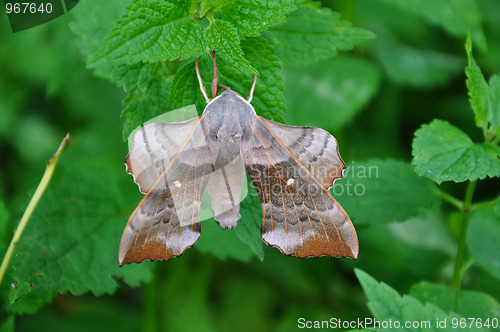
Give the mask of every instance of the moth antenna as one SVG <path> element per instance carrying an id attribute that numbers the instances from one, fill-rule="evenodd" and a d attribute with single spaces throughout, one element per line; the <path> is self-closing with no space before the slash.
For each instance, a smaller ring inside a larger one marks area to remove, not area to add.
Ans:
<path id="1" fill-rule="evenodd" d="M 213 69 L 214 74 L 213 81 L 212 79 L 211 89 L 212 97 L 215 98 L 218 94 L 217 74 L 217 67 L 216 60 L 215 51 L 212 51 L 211 53 L 213 62 L 214 70 Z"/>
<path id="2" fill-rule="evenodd" d="M 249 95 L 247 99 L 248 102 L 250 103 L 253 97 L 254 90 L 256 85 L 257 77 L 255 74 L 253 77 L 253 80 Z"/>
<path id="3" fill-rule="evenodd" d="M 195 61 L 195 66 L 196 72 L 200 87 L 200 89 L 207 103 L 209 103 L 210 99 L 209 99 L 201 77 L 199 69 L 199 60 L 197 57 Z"/>

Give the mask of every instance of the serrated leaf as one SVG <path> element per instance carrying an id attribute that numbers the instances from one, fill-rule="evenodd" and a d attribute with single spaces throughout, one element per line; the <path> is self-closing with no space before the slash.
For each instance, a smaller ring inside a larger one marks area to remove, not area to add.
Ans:
<path id="1" fill-rule="evenodd" d="M 376 93 L 380 83 L 381 76 L 378 67 L 368 61 L 353 57 L 339 57 L 326 61 L 322 61 L 313 65 L 294 68 L 285 68 L 284 73 L 285 91 L 287 99 L 288 112 L 285 117 L 290 124 L 297 125 L 319 127 L 334 131 L 342 128 L 353 121 L 355 117 Z"/>
<path id="2" fill-rule="evenodd" d="M 383 282 L 379 283 L 372 277 L 365 272 L 359 269 L 355 269 L 355 273 L 359 281 L 368 300 L 368 307 L 375 318 L 379 321 L 392 322 L 390 327 L 379 329 L 383 331 L 390 331 L 407 328 L 413 331 L 479 331 L 480 329 L 473 327 L 460 328 L 460 324 L 456 328 L 452 326 L 452 319 L 457 319 L 459 322 L 462 317 L 454 312 L 446 312 L 437 306 L 431 303 L 423 304 L 412 296 L 405 295 L 401 296 L 398 292 L 388 285 Z M 436 318 L 440 321 L 446 320 L 447 324 L 443 327 L 437 326 Z M 403 325 L 407 322 L 418 322 L 418 327 Z M 397 324 L 400 324 L 398 328 Z"/>
<path id="3" fill-rule="evenodd" d="M 124 108 L 122 113 L 122 117 L 125 121 L 123 129 L 123 139 L 126 139 L 135 128 L 142 125 L 147 121 L 172 109 L 170 105 L 168 95 L 171 82 L 170 65 L 167 63 L 156 62 L 158 63 L 139 63 L 131 65 L 125 65 L 117 66 L 113 71 L 113 80 L 123 87 L 128 94 L 124 101 Z"/>
<path id="4" fill-rule="evenodd" d="M 445 121 L 436 119 L 428 125 L 423 125 L 420 129 L 415 132 L 415 137 L 413 143 L 413 164 L 417 174 L 428 177 L 438 183 L 446 181 L 462 182 L 466 180 L 474 180 L 500 176 L 500 147 L 486 143 L 480 144 L 474 143 L 464 132 Z"/>
<path id="5" fill-rule="evenodd" d="M 195 67 L 195 61 L 194 60 L 184 64 L 175 74 L 172 81 L 168 98 L 173 108 L 177 109 L 194 103 L 199 114 L 203 111 L 206 105 L 206 102 L 201 92 L 198 80 L 196 76 Z M 210 61 L 205 53 L 199 58 L 200 62 L 200 72 L 206 72 L 205 66 L 210 67 Z M 208 88 L 206 93 L 210 94 L 210 88 Z M 209 77 L 208 71 L 205 77 Z M 217 65 L 220 69 L 220 64 Z"/>
<path id="6" fill-rule="evenodd" d="M 69 292 L 75 295 L 91 292 L 95 295 L 110 294 L 117 290 L 118 284 L 116 278 L 123 278 L 131 285 L 137 285 L 142 281 L 149 280 L 151 276 L 149 265 L 118 267 L 117 256 L 119 241 L 126 220 L 119 208 L 117 201 L 119 195 L 113 173 L 104 166 L 95 162 L 65 163 L 61 161 L 46 192 L 41 199 L 17 245 L 2 287 L 8 294 L 8 303 L 2 303 L 7 312 L 22 313 L 31 313 L 50 300 L 57 294 Z"/>
<path id="7" fill-rule="evenodd" d="M 468 91 L 470 104 L 474 112 L 476 125 L 481 128 L 486 128 L 487 126 L 489 115 L 489 96 L 488 85 L 483 75 L 472 54 L 472 42 L 469 34 L 465 46 L 468 59 L 468 65 L 465 70 L 467 77 L 466 83 Z"/>
<path id="8" fill-rule="evenodd" d="M 442 0 L 438 1 L 430 0 L 413 1 L 399 0 L 384 0 L 385 2 L 396 5 L 405 10 L 420 15 L 430 22 L 443 27 L 447 32 L 454 36 L 462 38 L 466 36 L 470 32 L 475 42 L 484 52 L 487 48 L 486 38 L 481 25 L 481 14 L 475 0 Z"/>
<path id="9" fill-rule="evenodd" d="M 241 39 L 247 36 L 258 36 L 260 31 L 265 30 L 269 27 L 283 20 L 287 14 L 296 8 L 294 0 L 277 0 L 273 1 L 261 0 L 245 0 L 241 1 L 221 1 L 219 6 L 215 10 L 215 12 L 220 12 L 222 20 L 229 22 L 235 26 Z"/>
<path id="10" fill-rule="evenodd" d="M 115 63 L 128 64 L 139 62 L 152 62 L 172 60 L 182 60 L 197 55 L 205 49 L 203 34 L 203 28 L 200 23 L 193 19 L 188 12 L 184 1 L 144 0 L 135 0 L 126 10 L 114 28 L 104 39 L 104 47 L 90 59 L 91 66 L 97 66 L 103 61 L 111 61 Z"/>
<path id="11" fill-rule="evenodd" d="M 205 31 L 205 38 L 208 48 L 216 51 L 216 54 L 226 60 L 228 64 L 243 72 L 247 72 L 255 75 L 259 75 L 256 69 L 252 67 L 249 61 L 243 57 L 243 52 L 240 46 L 240 41 L 236 29 L 231 23 L 215 19 Z"/>
<path id="12" fill-rule="evenodd" d="M 332 195 L 344 208 L 355 224 L 377 224 L 406 221 L 423 213 L 437 210 L 441 203 L 438 193 L 432 181 L 423 179 L 414 174 L 411 165 L 397 160 L 371 160 L 361 163 L 350 163 L 344 172 L 344 178 L 336 181 L 331 191 Z M 384 202 L 392 202 L 389 209 Z"/>
<path id="13" fill-rule="evenodd" d="M 489 93 L 489 121 L 491 125 L 490 129 L 495 135 L 500 135 L 500 77 L 497 73 L 490 78 L 488 91 Z"/>
<path id="14" fill-rule="evenodd" d="M 297 10 L 289 14 L 284 22 L 274 26 L 262 34 L 264 38 L 268 39 L 276 50 L 276 54 L 285 64 L 294 65 L 313 63 L 321 59 L 325 59 L 334 56 L 338 50 L 348 50 L 353 48 L 356 44 L 373 39 L 376 35 L 366 30 L 352 27 L 349 22 L 340 21 L 340 15 L 328 8 L 320 8 L 318 2 L 301 4 L 297 6 Z"/>
<path id="15" fill-rule="evenodd" d="M 257 82 L 252 103 L 258 114 L 272 120 L 284 122 L 282 116 L 286 109 L 285 99 L 283 91 L 283 84 L 281 76 L 281 66 L 278 59 L 274 55 L 274 51 L 267 41 L 261 38 L 247 38 L 240 43 L 245 56 L 261 75 Z M 172 82 L 169 98 L 174 109 L 195 103 L 199 111 L 205 109 L 206 103 L 200 91 L 198 82 L 196 78 L 194 61 L 184 65 L 175 75 Z M 223 59 L 217 59 L 219 83 L 227 86 L 244 96 L 248 95 L 253 79 L 251 75 L 242 72 L 230 65 Z M 205 83 L 210 83 L 213 76 L 213 65 L 207 53 L 200 57 L 200 71 Z"/>
<path id="16" fill-rule="evenodd" d="M 469 222 L 469 227 L 467 235 L 467 243 L 473 262 L 498 279 L 500 279 L 500 216 L 493 208 L 477 210 L 471 216 Z"/>
<path id="17" fill-rule="evenodd" d="M 484 320 L 493 317 L 498 317 L 500 314 L 500 306 L 494 298 L 484 293 L 450 288 L 443 285 L 439 285 L 424 281 L 413 286 L 410 291 L 409 295 L 414 297 L 423 303 L 432 303 L 447 312 L 455 312 L 464 317 L 469 317 L 480 318 Z"/>

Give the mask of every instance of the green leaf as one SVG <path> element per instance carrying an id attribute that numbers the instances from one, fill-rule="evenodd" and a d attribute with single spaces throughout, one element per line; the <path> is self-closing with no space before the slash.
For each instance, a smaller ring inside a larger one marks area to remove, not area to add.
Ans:
<path id="1" fill-rule="evenodd" d="M 321 59 L 325 59 L 334 56 L 338 50 L 348 50 L 353 48 L 356 44 L 373 39 L 375 35 L 369 31 L 358 28 L 353 28 L 350 23 L 340 20 L 340 15 L 328 8 L 321 8 L 319 2 L 305 3 L 297 6 L 297 10 L 289 14 L 287 18 L 284 22 L 274 26 L 263 33 L 263 37 L 269 40 L 276 50 L 276 54 L 285 64 L 294 65 L 313 63 Z"/>
<path id="2" fill-rule="evenodd" d="M 334 187 L 330 190 L 333 196 L 345 209 L 355 224 L 378 224 L 394 222 L 402 222 L 426 212 L 437 210 L 440 206 L 441 201 L 433 182 L 419 177 L 413 172 L 411 165 L 395 160 L 370 160 L 366 162 L 349 164 L 344 173 L 344 178 L 335 182 Z M 382 202 L 391 202 L 390 209 Z"/>
<path id="3" fill-rule="evenodd" d="M 395 290 L 385 283 L 379 283 L 372 277 L 365 272 L 359 269 L 355 269 L 355 273 L 359 281 L 368 300 L 368 307 L 375 318 L 379 321 L 392 321 L 392 327 L 396 327 L 399 322 L 399 328 L 404 329 L 406 322 L 418 322 L 420 326 L 411 328 L 411 331 L 475 331 L 480 330 L 474 327 L 470 328 L 468 324 L 466 328 L 452 327 L 452 319 L 460 320 L 462 317 L 453 312 L 447 312 L 432 303 L 423 304 L 414 297 L 406 295 L 402 296 Z M 437 324 L 437 319 L 440 321 L 446 320 L 446 327 L 440 328 Z M 396 330 L 393 328 L 381 329 L 387 331 Z"/>
<path id="4" fill-rule="evenodd" d="M 500 280 L 500 216 L 493 207 L 489 209 L 483 209 L 476 211 L 470 216 L 469 227 L 467 235 L 467 242 L 470 253 L 474 263 L 478 265 L 493 276 Z"/>
<path id="5" fill-rule="evenodd" d="M 247 181 L 248 189 L 246 196 L 241 197 L 245 199 L 240 203 L 240 211 L 241 217 L 234 229 L 222 229 L 214 219 L 209 217 L 214 216 L 209 205 L 210 200 L 206 191 L 202 203 L 202 207 L 206 205 L 209 210 L 206 214 L 202 211 L 202 220 L 208 220 L 202 222 L 203 235 L 202 237 L 201 246 L 195 245 L 203 252 L 209 252 L 220 259 L 224 260 L 228 258 L 231 258 L 243 261 L 250 261 L 255 253 L 261 261 L 264 259 L 263 242 L 261 238 L 261 232 L 262 210 L 260 200 L 250 181 Z M 208 227 L 208 231 L 204 230 Z"/>
<path id="6" fill-rule="evenodd" d="M 247 36 L 258 36 L 260 31 L 265 30 L 269 27 L 285 19 L 285 15 L 297 8 L 293 4 L 297 1 L 291 0 L 276 0 L 274 1 L 260 0 L 226 1 L 216 1 L 220 5 L 215 9 L 215 13 L 220 12 L 222 20 L 229 22 L 237 29 L 240 38 Z"/>
<path id="7" fill-rule="evenodd" d="M 122 116 L 125 121 L 123 129 L 123 138 L 126 139 L 135 128 L 142 125 L 147 121 L 172 109 L 170 105 L 168 95 L 171 82 L 170 65 L 167 63 L 156 62 L 158 63 L 139 63 L 132 65 L 125 65 L 117 66 L 113 71 L 113 80 L 124 87 L 128 94 L 124 101 L 124 107 Z"/>
<path id="8" fill-rule="evenodd" d="M 464 132 L 445 121 L 437 119 L 427 125 L 423 125 L 415 134 L 412 153 L 414 157 L 413 162 L 417 174 L 428 177 L 438 183 L 446 181 L 462 182 L 466 180 L 474 180 L 500 176 L 500 147 L 486 143 L 480 144 L 475 144 Z"/>
<path id="9" fill-rule="evenodd" d="M 90 59 L 91 66 L 98 66 L 101 62 L 106 60 L 124 64 L 130 64 L 142 61 L 147 62 L 174 60 L 182 60 L 197 55 L 206 48 L 203 36 L 203 27 L 188 12 L 185 1 L 145 0 L 135 0 L 126 10 L 114 28 L 103 41 L 104 47 Z"/>
<path id="10" fill-rule="evenodd" d="M 500 76 L 496 74 L 490 78 L 489 85 L 489 121 L 491 125 L 490 129 L 495 135 L 500 135 Z"/>
<path id="11" fill-rule="evenodd" d="M 466 83 L 468 91 L 470 103 L 475 115 L 475 121 L 478 127 L 485 129 L 486 130 L 489 116 L 489 96 L 488 85 L 483 75 L 472 54 L 472 42 L 469 34 L 465 46 L 468 59 L 468 65 L 465 70 L 467 77 Z"/>
<path id="12" fill-rule="evenodd" d="M 205 31 L 205 39 L 209 49 L 215 50 L 217 55 L 225 59 L 228 64 L 231 65 L 240 71 L 258 75 L 258 72 L 251 66 L 250 62 L 243 57 L 243 52 L 240 46 L 240 41 L 236 30 L 231 23 L 215 19 Z"/>
<path id="13" fill-rule="evenodd" d="M 423 303 L 432 303 L 447 312 L 455 312 L 464 317 L 469 317 L 480 318 L 484 320 L 494 317 L 500 316 L 500 306 L 494 298 L 486 294 L 480 292 L 454 289 L 444 286 L 424 281 L 413 286 L 410 291 L 409 295 L 414 297 Z"/>
<path id="14" fill-rule="evenodd" d="M 287 99 L 288 111 L 286 115 L 287 122 L 296 125 L 319 127 L 331 130 L 338 130 L 351 123 L 356 115 L 370 100 L 378 90 L 381 77 L 379 69 L 373 63 L 354 57 L 339 57 L 326 61 L 322 61 L 313 65 L 294 68 L 287 68 L 284 72 L 285 91 Z"/>
<path id="15" fill-rule="evenodd" d="M 459 73 L 462 67 L 462 60 L 454 55 L 432 50 L 425 50 L 419 49 L 388 39 L 381 39 L 381 42 L 376 44 L 375 53 L 377 57 L 390 79 L 397 84 L 406 85 L 414 87 L 427 87 L 437 85 L 442 85 L 447 82 L 455 75 Z"/>
<path id="16" fill-rule="evenodd" d="M 195 67 L 195 61 L 193 60 L 186 63 L 176 72 L 174 77 L 173 77 L 168 98 L 174 109 L 184 107 L 188 105 L 195 104 L 198 112 L 202 112 L 206 106 L 206 102 L 201 92 L 198 80 L 196 76 Z M 208 70 L 210 67 L 210 60 L 206 53 L 199 58 L 200 62 L 200 72 L 208 72 L 205 77 L 209 77 Z M 210 94 L 210 88 L 208 88 L 206 93 Z M 221 65 L 219 60 L 218 65 L 219 71 Z"/>
<path id="17" fill-rule="evenodd" d="M 430 0 L 413 1 L 399 0 L 384 0 L 385 2 L 396 5 L 405 10 L 419 15 L 425 18 L 429 22 L 442 27 L 449 33 L 454 36 L 462 38 L 466 37 L 469 31 L 477 44 L 483 50 L 487 50 L 486 38 L 481 25 L 481 15 L 475 0 L 442 0 L 438 1 Z"/>
<path id="18" fill-rule="evenodd" d="M 274 50 L 264 38 L 247 38 L 240 43 L 245 56 L 261 75 L 257 82 L 252 103 L 256 111 L 260 115 L 273 120 L 283 122 L 282 116 L 286 110 L 286 106 L 281 75 L 281 66 L 278 59 L 274 55 Z M 200 91 L 198 82 L 196 78 L 194 60 L 184 65 L 175 75 L 172 82 L 169 98 L 174 109 L 195 103 L 198 110 L 204 110 L 206 103 Z M 247 73 L 242 72 L 229 64 L 223 59 L 217 59 L 219 83 L 227 86 L 244 96 L 248 96 L 253 77 Z M 210 83 L 213 76 L 213 65 L 207 53 L 200 57 L 200 72 L 205 82 Z M 209 85 L 206 85 L 208 93 L 210 90 Z"/>
<path id="19" fill-rule="evenodd" d="M 209 253 L 222 260 L 234 259 L 246 262 L 251 261 L 253 254 L 250 248 L 243 242 L 239 239 L 235 231 L 240 225 L 232 229 L 222 229 L 216 221 L 213 218 L 203 221 L 201 225 L 202 229 L 202 235 L 195 248 L 204 253 Z"/>
<path id="20" fill-rule="evenodd" d="M 241 203 L 240 210 L 241 218 L 238 222 L 238 226 L 234 230 L 234 231 L 240 240 L 248 245 L 262 262 L 264 258 L 263 242 L 261 238 L 262 208 L 261 203 L 256 191 L 248 180 L 248 194 L 244 201 Z"/>
<path id="21" fill-rule="evenodd" d="M 91 292 L 95 295 L 110 294 L 116 291 L 118 284 L 116 278 L 122 278 L 132 286 L 137 286 L 140 282 L 149 280 L 151 276 L 148 264 L 135 265 L 118 268 L 117 255 L 119 242 L 126 220 L 118 205 L 120 194 L 116 185 L 115 174 L 105 166 L 95 162 L 65 163 L 61 161 L 45 194 L 41 199 L 20 240 L 17 244 L 2 289 L 8 293 L 8 303 L 2 304 L 7 311 L 17 313 L 32 313 L 56 295 L 70 292 L 75 295 Z"/>

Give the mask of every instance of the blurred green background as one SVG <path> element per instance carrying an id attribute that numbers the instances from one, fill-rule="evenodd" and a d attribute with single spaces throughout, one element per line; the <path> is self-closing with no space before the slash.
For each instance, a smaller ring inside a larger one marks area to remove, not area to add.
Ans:
<path id="1" fill-rule="evenodd" d="M 216 258 L 207 247 L 233 244 L 211 243 L 207 232 L 199 244 L 179 258 L 168 262 L 142 263 L 135 270 L 148 269 L 148 283 L 132 288 L 120 278 L 114 295 L 101 294 L 61 295 L 35 313 L 18 316 L 14 323 L 17 331 L 128 331 L 164 329 L 175 331 L 288 331 L 297 329 L 297 319 L 326 320 L 335 317 L 345 320 L 371 316 L 362 290 L 353 272 L 354 267 L 360 268 L 406 295 L 413 285 L 425 280 L 445 284 L 450 284 L 456 249 L 455 214 L 444 204 L 442 210 L 403 222 L 384 225 L 356 225 L 360 244 L 359 260 L 321 258 L 303 260 L 282 255 L 277 249 L 266 248 L 263 262 L 250 252 L 239 257 Z M 321 3 L 339 12 L 344 20 L 375 33 L 376 38 L 336 57 L 313 65 L 295 67 L 284 64 L 283 71 L 288 112 L 286 118 L 288 124 L 321 127 L 333 133 L 338 140 L 342 157 L 348 163 L 390 158 L 411 162 L 411 145 L 414 131 L 434 118 L 447 119 L 479 142 L 483 134 L 475 126 L 467 95 L 464 70 L 467 60 L 463 44 L 469 30 L 473 39 L 475 57 L 486 78 L 500 71 L 500 2 L 496 0 L 460 1 L 474 4 L 473 11 L 465 5 L 457 12 L 446 12 L 446 1 L 430 1 L 425 11 L 414 2 L 386 0 L 334 0 Z M 16 225 L 44 171 L 44 166 L 68 131 L 73 142 L 61 159 L 61 168 L 66 162 L 104 171 L 94 190 L 103 190 L 103 200 L 117 201 L 119 214 L 115 216 L 118 229 L 122 228 L 142 196 L 122 165 L 128 146 L 122 139 L 122 101 L 126 95 L 123 89 L 93 75 L 92 70 L 87 70 L 79 39 L 72 31 L 79 4 L 72 12 L 39 27 L 13 34 L 3 10 L 0 15 L 0 200 L 4 218 L 0 215 L 0 254 L 5 251 Z M 500 300 L 500 284 L 477 267 L 471 267 L 463 281 L 463 289 L 483 291 Z M 499 179 L 479 182 L 476 200 L 488 200 L 498 195 Z M 457 197 L 463 197 L 465 185 L 445 183 L 442 188 Z M 120 236 L 119 230 L 114 237 L 108 238 L 110 255 L 116 255 Z M 391 201 L 380 201 L 386 209 L 391 209 Z M 103 248 L 96 247 L 94 253 L 98 256 Z M 114 180 L 109 185 L 108 173 Z M 71 185 L 78 186 L 79 177 Z"/>

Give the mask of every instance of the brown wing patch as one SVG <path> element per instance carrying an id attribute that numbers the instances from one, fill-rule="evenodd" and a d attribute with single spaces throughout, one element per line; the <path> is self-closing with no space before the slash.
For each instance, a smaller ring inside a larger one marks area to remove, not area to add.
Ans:
<path id="1" fill-rule="evenodd" d="M 252 126 L 252 136 L 242 143 L 242 153 L 247 171 L 260 197 L 263 208 L 262 239 L 269 245 L 277 247 L 286 255 L 295 255 L 299 257 L 317 257 L 323 255 L 357 258 L 358 250 L 357 236 L 348 215 L 328 192 L 325 186 L 333 177 L 323 176 L 327 174 L 335 174 L 335 178 L 341 176 L 338 171 L 339 167 L 343 167 L 343 162 L 332 165 L 330 170 L 324 168 L 319 171 L 315 160 L 310 161 L 312 153 L 292 151 L 284 144 L 282 138 L 271 130 L 269 123 L 276 127 L 280 125 L 256 116 Z M 301 132 L 301 126 L 289 131 L 290 136 Z M 306 128 L 309 135 L 315 135 L 315 128 Z M 281 136 L 291 126 L 284 126 L 280 132 Z M 293 145 L 293 138 L 287 136 L 286 140 Z M 320 137 L 331 139 L 324 136 L 324 131 L 320 131 Z M 296 137 L 295 141 L 300 141 L 300 137 Z M 340 156 L 336 160 L 341 161 Z"/>
<path id="2" fill-rule="evenodd" d="M 179 256 L 188 248 L 193 246 L 200 237 L 200 209 L 201 199 L 213 168 L 214 153 L 208 145 L 198 143 L 204 140 L 203 130 L 195 128 L 173 157 L 169 158 L 169 164 L 161 166 L 164 170 L 155 181 L 130 218 L 123 234 L 119 251 L 119 265 L 134 262 L 140 262 L 146 259 L 154 260 L 158 259 L 167 260 L 172 257 Z"/>

